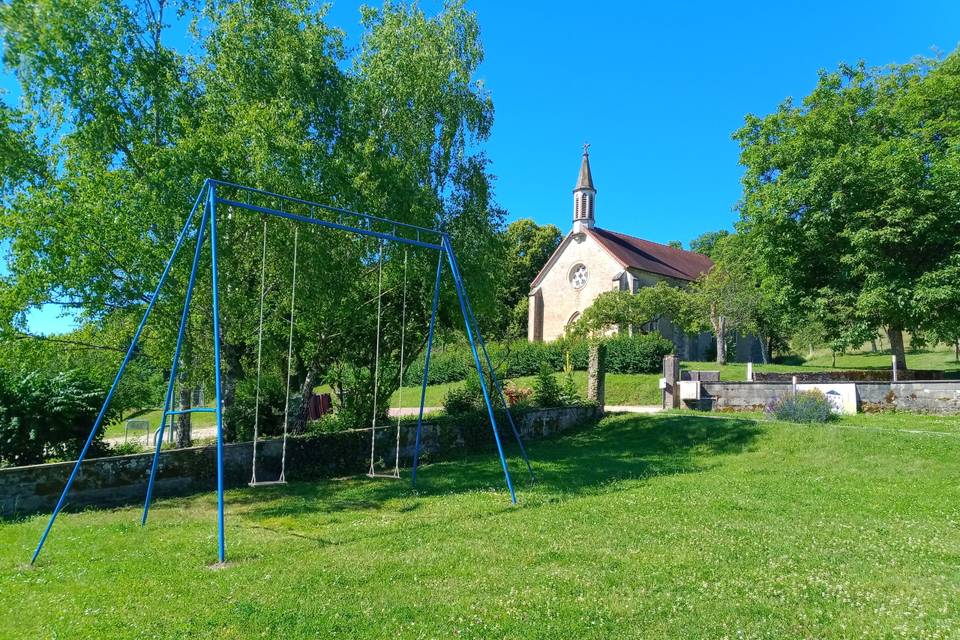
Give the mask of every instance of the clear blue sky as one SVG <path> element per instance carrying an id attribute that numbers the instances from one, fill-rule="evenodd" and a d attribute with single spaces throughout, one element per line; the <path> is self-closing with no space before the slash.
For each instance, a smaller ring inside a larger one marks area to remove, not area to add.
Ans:
<path id="1" fill-rule="evenodd" d="M 598 190 L 597 225 L 657 241 L 681 240 L 685 243 L 703 231 L 732 226 L 739 192 L 738 148 L 731 138 L 746 113 L 769 114 L 786 96 L 803 97 L 814 87 L 817 70 L 863 59 L 870 65 L 884 65 L 955 48 L 960 41 L 960 2 L 811 2 L 798 9 L 789 3 L 662 3 L 514 2 L 475 0 L 468 5 L 477 13 L 487 57 L 479 75 L 492 93 L 497 116 L 487 150 L 496 179 L 496 198 L 513 219 L 524 216 L 568 230 L 571 224 L 571 192 L 578 170 L 582 142 L 590 141 L 593 173 Z M 345 29 L 356 43 L 359 3 L 340 0 L 332 8 L 329 21 Z M 63 326 L 54 310 L 43 310 L 30 318 L 34 330 L 51 331 Z M 427 12 L 435 12 L 440 3 L 430 0 L 419 3 Z M 4 77 L 0 86 L 11 88 L 10 78 Z"/>

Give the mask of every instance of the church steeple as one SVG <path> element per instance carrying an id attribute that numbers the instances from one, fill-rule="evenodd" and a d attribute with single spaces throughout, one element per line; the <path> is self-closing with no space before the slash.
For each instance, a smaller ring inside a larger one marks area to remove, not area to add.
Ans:
<path id="1" fill-rule="evenodd" d="M 594 215 L 595 199 L 597 191 L 593 183 L 589 160 L 588 144 L 584 144 L 583 154 L 577 183 L 573 191 L 574 199 L 573 220 L 574 232 L 580 233 L 584 228 L 588 229 L 594 226 Z"/>

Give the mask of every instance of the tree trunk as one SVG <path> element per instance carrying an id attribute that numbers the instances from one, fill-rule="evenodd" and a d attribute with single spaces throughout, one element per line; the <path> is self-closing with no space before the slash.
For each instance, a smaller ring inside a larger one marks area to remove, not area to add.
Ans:
<path id="1" fill-rule="evenodd" d="M 320 371 L 314 367 L 310 367 L 307 371 L 305 378 L 300 390 L 300 399 L 299 406 L 295 408 L 291 408 L 291 418 L 288 428 L 288 433 L 295 434 L 303 433 L 306 429 L 308 419 L 309 405 L 310 401 L 314 394 L 313 390 L 316 385 L 316 381 Z"/>
<path id="2" fill-rule="evenodd" d="M 716 354 L 716 360 L 717 364 L 723 365 L 727 362 L 726 345 L 726 318 L 722 315 L 718 314 L 716 307 L 711 305 L 711 321 L 716 339 L 717 345 Z"/>
<path id="3" fill-rule="evenodd" d="M 872 353 L 876 353 L 878 351 L 876 338 L 872 339 L 871 340 L 871 351 Z"/>
<path id="4" fill-rule="evenodd" d="M 892 355 L 896 357 L 896 365 L 898 370 L 907 370 L 907 366 L 904 346 L 903 333 L 901 328 L 888 327 L 887 332 Z"/>
<path id="5" fill-rule="evenodd" d="M 759 337 L 760 344 L 761 348 L 761 359 L 763 364 L 769 364 L 770 359 L 772 356 L 772 337 L 764 339 L 763 337 Z"/>
<path id="6" fill-rule="evenodd" d="M 236 385 L 243 376 L 243 368 L 241 360 L 242 350 L 239 346 L 222 341 L 221 346 L 221 390 L 222 410 L 224 414 L 228 413 L 234 403 L 236 395 Z M 224 439 L 228 442 L 236 441 L 237 426 L 224 421 Z M 224 328 L 221 327 L 221 335 Z"/>
<path id="7" fill-rule="evenodd" d="M 960 337 L 958 337 L 955 342 L 955 360 L 956 362 L 960 362 Z"/>
<path id="8" fill-rule="evenodd" d="M 192 429 L 191 414 L 185 413 L 177 416 L 176 446 L 179 448 L 189 447 L 192 443 Z M 188 410 L 192 408 L 192 389 L 186 383 L 183 375 L 179 393 L 179 406 L 180 410 Z"/>

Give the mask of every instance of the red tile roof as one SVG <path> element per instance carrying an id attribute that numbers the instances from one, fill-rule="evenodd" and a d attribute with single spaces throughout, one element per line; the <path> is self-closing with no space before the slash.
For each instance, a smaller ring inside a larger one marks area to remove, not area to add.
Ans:
<path id="1" fill-rule="evenodd" d="M 676 248 L 604 229 L 594 227 L 587 231 L 618 261 L 626 268 L 633 268 L 674 278 L 691 281 L 710 270 L 713 264 L 709 257 L 694 252 Z"/>

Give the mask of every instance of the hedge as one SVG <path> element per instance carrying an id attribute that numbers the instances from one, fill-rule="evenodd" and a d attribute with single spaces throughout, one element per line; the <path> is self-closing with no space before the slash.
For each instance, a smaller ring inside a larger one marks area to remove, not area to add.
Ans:
<path id="1" fill-rule="evenodd" d="M 585 339 L 573 339 L 565 338 L 548 343 L 519 341 L 511 343 L 492 343 L 488 345 L 490 355 L 499 375 L 504 378 L 512 378 L 537 375 L 545 363 L 554 372 L 564 371 L 568 353 L 574 370 L 587 370 L 589 357 L 589 342 Z M 632 336 L 616 336 L 608 340 L 607 371 L 614 373 L 650 373 L 660 371 L 663 357 L 673 352 L 674 345 L 657 332 Z M 458 346 L 434 351 L 431 357 L 429 381 L 432 385 L 465 380 L 474 367 L 469 346 Z M 423 354 L 410 364 L 404 378 L 404 384 L 412 386 L 422 384 L 424 358 Z"/>

